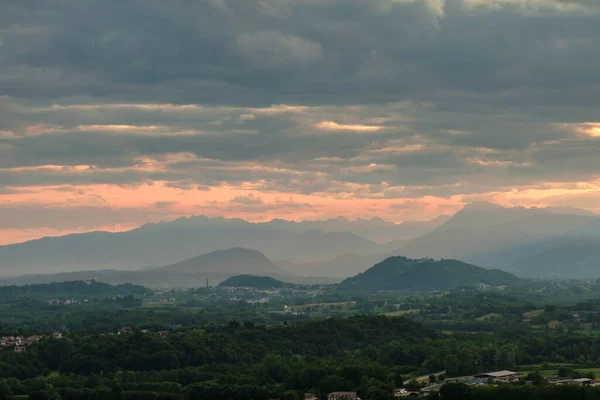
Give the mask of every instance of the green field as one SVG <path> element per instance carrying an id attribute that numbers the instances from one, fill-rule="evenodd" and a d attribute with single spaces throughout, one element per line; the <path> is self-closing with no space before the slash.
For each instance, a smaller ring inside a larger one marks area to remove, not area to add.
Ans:
<path id="1" fill-rule="evenodd" d="M 383 314 L 383 315 L 388 316 L 401 316 L 407 314 L 418 314 L 420 310 L 421 309 L 409 309 L 407 310 L 402 310 L 384 313 Z"/>
<path id="2" fill-rule="evenodd" d="M 558 375 L 558 368 L 548 369 L 533 368 L 532 369 L 532 365 L 526 366 L 526 370 L 519 371 L 524 375 L 534 372 L 539 371 L 542 376 L 546 378 L 556 376 Z M 600 377 L 600 368 L 574 368 L 582 374 L 593 373 L 596 377 Z M 565 364 L 566 367 L 570 365 Z"/>
<path id="3" fill-rule="evenodd" d="M 289 308 L 293 311 L 306 310 L 304 309 L 316 308 L 347 307 L 351 307 L 356 305 L 356 301 L 350 301 L 346 302 L 342 302 L 320 303 L 313 303 L 309 304 L 301 305 L 290 306 Z"/>

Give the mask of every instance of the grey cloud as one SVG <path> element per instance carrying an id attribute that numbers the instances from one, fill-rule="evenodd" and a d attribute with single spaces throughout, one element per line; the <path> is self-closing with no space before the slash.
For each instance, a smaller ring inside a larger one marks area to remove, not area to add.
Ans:
<path id="1" fill-rule="evenodd" d="M 260 65 L 271 66 L 305 64 L 311 64 L 318 61 L 321 56 L 322 50 L 322 46 L 315 42 L 293 36 L 285 36 L 275 32 L 257 32 L 250 34 L 246 33 L 237 37 L 236 42 L 238 46 L 246 56 L 254 62 Z"/>
<path id="2" fill-rule="evenodd" d="M 175 201 L 159 201 L 154 203 L 153 202 L 153 206 L 158 209 L 167 209 L 172 207 L 176 205 L 178 203 Z"/>
<path id="3" fill-rule="evenodd" d="M 259 197 L 255 196 L 251 194 L 247 196 L 238 196 L 234 197 L 231 201 L 231 203 L 235 203 L 245 205 L 260 205 L 264 204 L 263 200 Z"/>
<path id="4" fill-rule="evenodd" d="M 155 0 L 122 3 L 112 0 L 101 2 L 62 0 L 52 5 L 52 14 L 46 1 L 12 2 L 1 18 L 12 24 L 4 24 L 3 67 L 11 67 L 2 85 L 11 96 L 44 100 L 85 95 L 108 99 L 232 104 L 378 102 L 417 97 L 435 101 L 439 90 L 488 94 L 488 102 L 500 90 L 517 87 L 528 87 L 547 92 L 553 89 L 565 90 L 596 83 L 600 57 L 594 38 L 600 33 L 594 4 L 588 1 L 588 13 L 569 11 L 532 14 L 521 13 L 525 7 L 504 5 L 500 8 L 469 8 L 460 0 L 441 2 L 341 1 L 266 2 L 262 1 L 172 2 L 168 4 Z"/>
<path id="5" fill-rule="evenodd" d="M 375 190 L 382 181 L 392 186 L 406 186 L 403 190 L 389 190 L 383 195 L 390 197 L 431 194 L 454 195 L 460 190 L 480 192 L 483 188 L 499 188 L 554 179 L 567 181 L 594 178 L 600 169 L 596 151 L 600 142 L 593 138 L 576 137 L 562 126 L 540 122 L 527 124 L 506 117 L 443 111 L 418 105 L 399 104 L 392 106 L 312 107 L 293 113 L 274 113 L 258 109 L 218 107 L 183 113 L 178 109 L 158 112 L 156 118 L 146 111 L 116 109 L 105 114 L 78 108 L 24 113 L 21 118 L 30 118 L 32 123 L 40 124 L 44 121 L 70 127 L 37 135 L 28 135 L 0 140 L 0 182 L 6 187 L 16 186 L 100 183 L 128 184 L 161 180 L 186 191 L 225 183 L 234 184 L 261 180 L 264 189 L 294 193 L 346 192 L 348 183 L 368 185 Z M 103 122 L 99 118 L 117 124 L 164 124 L 167 130 L 145 134 L 106 131 L 99 127 L 89 131 L 68 131 L 78 126 Z M 380 131 L 364 133 L 344 132 L 324 132 L 314 127 L 314 123 L 328 118 L 350 124 L 371 119 L 385 127 Z M 19 166 L 92 164 L 91 169 L 10 169 Z M 257 116 L 244 122 L 254 133 L 235 132 L 240 116 L 250 114 Z M 142 168 L 147 157 L 164 164 L 164 169 L 152 170 Z M 193 154 L 197 159 L 170 160 L 168 154 Z M 216 130 L 204 130 L 216 117 L 226 122 Z M 195 128 L 199 133 L 184 134 L 176 132 Z"/>
<path id="6" fill-rule="evenodd" d="M 0 97 L 0 130 L 15 136 L 0 135 L 0 191 L 29 185 L 130 184 L 160 180 L 182 190 L 203 190 L 215 184 L 262 181 L 263 189 L 293 193 L 351 192 L 353 183 L 366 187 L 359 195 L 393 197 L 476 193 L 552 180 L 575 181 L 600 177 L 599 139 L 576 137 L 556 123 L 599 121 L 600 51 L 595 39 L 600 36 L 600 8 L 595 1 L 550 0 L 518 5 L 500 0 L 472 8 L 466 0 L 427 1 L 349 0 L 266 1 L 262 0 L 216 0 L 196 2 L 59 0 L 55 2 L 9 0 L 0 18 L 0 69 L 0 85 L 7 96 Z M 382 126 L 374 132 L 326 132 L 313 126 L 321 121 Z M 158 126 L 148 134 L 109 131 L 101 125 Z M 44 165 L 94 165 L 92 171 L 16 169 Z M 113 106 L 124 103 L 199 104 L 193 108 Z M 260 108 L 276 104 L 306 105 L 305 111 L 274 112 Z M 162 161 L 167 166 L 155 171 L 140 169 L 143 157 Z M 196 159 L 166 162 L 167 154 L 192 154 Z M 37 126 L 52 128 L 36 136 L 30 131 Z M 402 143 L 408 150 L 378 151 Z"/>

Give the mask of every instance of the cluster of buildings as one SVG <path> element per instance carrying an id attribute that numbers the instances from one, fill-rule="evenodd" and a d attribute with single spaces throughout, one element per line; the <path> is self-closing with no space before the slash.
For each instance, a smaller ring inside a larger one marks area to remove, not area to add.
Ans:
<path id="1" fill-rule="evenodd" d="M 327 400 L 362 400 L 358 397 L 356 392 L 333 392 L 327 395 Z M 319 400 L 319 398 L 316 394 L 312 393 L 304 393 L 304 400 Z"/>
<path id="2" fill-rule="evenodd" d="M 356 392 L 333 392 L 327 395 L 327 400 L 362 400 L 358 397 Z M 304 400 L 319 400 L 319 396 L 313 393 L 304 393 Z M 281 400 L 277 398 L 278 399 L 268 399 L 271 400 Z"/>
<path id="3" fill-rule="evenodd" d="M 252 304 L 259 303 L 263 304 L 278 298 L 280 299 L 289 296 L 295 296 L 302 295 L 312 297 L 324 293 L 324 289 L 319 287 L 315 288 L 276 288 L 266 289 L 241 286 L 226 286 L 218 288 L 222 291 L 234 295 L 228 299 L 234 301 L 245 301 Z"/>
<path id="4" fill-rule="evenodd" d="M 471 376 L 464 376 L 460 377 L 446 378 L 443 382 L 430 385 L 420 389 L 419 391 L 410 391 L 406 389 L 396 389 L 393 397 L 400 398 L 407 398 L 428 396 L 437 394 L 444 383 L 456 382 L 457 383 L 463 383 L 469 385 L 486 385 L 491 382 L 496 383 L 504 383 L 517 382 L 523 377 L 522 374 L 512 371 L 504 370 L 500 371 L 483 373 Z"/>
<path id="5" fill-rule="evenodd" d="M 328 400 L 360 400 L 360 398 L 358 397 L 356 392 L 333 392 L 328 395 Z"/>
<path id="6" fill-rule="evenodd" d="M 600 385 L 600 380 L 594 380 L 587 378 L 579 378 L 577 379 L 563 379 L 550 381 L 551 384 L 560 385 L 579 385 L 583 386 L 584 385 L 596 386 Z"/>
<path id="7" fill-rule="evenodd" d="M 569 311 L 568 316 L 574 319 L 579 319 L 585 316 L 594 315 L 598 315 L 596 314 L 600 313 L 599 311 Z"/>
<path id="8" fill-rule="evenodd" d="M 135 331 L 134 330 L 131 326 L 127 326 L 120 328 L 117 333 L 119 335 L 124 335 L 131 334 Z M 169 331 L 165 330 L 161 330 L 156 333 L 160 336 L 165 337 L 169 335 Z M 151 333 L 152 332 L 146 329 L 143 329 L 139 331 L 143 334 Z M 111 333 L 112 336 L 115 333 Z"/>
<path id="9" fill-rule="evenodd" d="M 71 298 L 67 298 L 69 299 L 55 299 L 49 300 L 46 302 L 50 305 L 69 305 L 80 304 L 83 302 L 88 302 L 88 299 L 84 299 L 82 300 Z"/>
<path id="10" fill-rule="evenodd" d="M 41 340 L 46 338 L 46 336 L 38 335 L 27 336 L 29 337 L 21 336 L 4 336 L 0 337 L 0 351 L 9 351 L 20 352 L 22 353 L 27 351 L 28 346 Z M 56 339 L 62 339 L 62 332 L 56 332 L 51 335 L 51 338 Z"/>

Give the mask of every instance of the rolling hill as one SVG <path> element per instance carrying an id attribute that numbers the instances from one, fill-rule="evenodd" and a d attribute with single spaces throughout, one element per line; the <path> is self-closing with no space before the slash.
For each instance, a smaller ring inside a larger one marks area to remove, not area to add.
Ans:
<path id="1" fill-rule="evenodd" d="M 367 291 L 394 290 L 427 291 L 454 289 L 459 287 L 470 286 L 476 287 L 482 284 L 497 286 L 519 283 L 520 279 L 509 273 L 498 270 L 489 270 L 455 260 L 411 259 L 400 256 L 394 256 L 387 259 L 375 265 L 366 271 L 351 278 L 345 280 L 338 286 L 343 290 L 363 290 Z"/>
<path id="2" fill-rule="evenodd" d="M 257 289 L 274 289 L 288 287 L 294 286 L 292 284 L 286 283 L 276 279 L 266 276 L 242 275 L 235 275 L 222 282 L 217 286 L 222 287 L 249 287 Z"/>

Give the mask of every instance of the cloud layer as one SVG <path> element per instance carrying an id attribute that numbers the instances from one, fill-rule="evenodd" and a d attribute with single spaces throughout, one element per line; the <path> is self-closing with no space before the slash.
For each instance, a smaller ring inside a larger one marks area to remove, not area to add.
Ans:
<path id="1" fill-rule="evenodd" d="M 50 2 L 9 0 L 0 16 L 0 213 L 0 244 L 50 233 L 132 227 L 147 220 L 202 213 L 265 219 L 280 216 L 293 219 L 322 217 L 343 214 L 352 217 L 378 215 L 395 220 L 434 217 L 437 213 L 454 211 L 470 200 L 487 199 L 505 204 L 577 206 L 599 211 L 600 175 L 600 49 L 595 43 L 600 34 L 600 3 L 591 0 L 247 0 L 101 2 L 65 0 Z"/>

